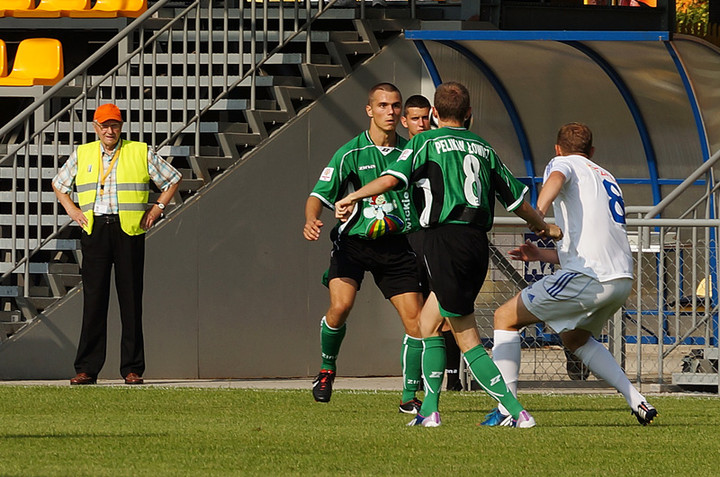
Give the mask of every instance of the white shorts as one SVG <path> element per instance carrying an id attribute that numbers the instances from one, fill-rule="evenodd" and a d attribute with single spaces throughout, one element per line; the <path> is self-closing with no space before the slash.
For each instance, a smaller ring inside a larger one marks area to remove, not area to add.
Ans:
<path id="1" fill-rule="evenodd" d="M 633 278 L 621 278 L 602 282 L 581 273 L 559 270 L 553 274 L 544 277 L 523 290 L 521 296 L 525 307 L 535 316 L 559 333 L 579 328 L 590 332 L 597 337 L 600 333 L 605 323 L 626 301 L 632 289 Z"/>

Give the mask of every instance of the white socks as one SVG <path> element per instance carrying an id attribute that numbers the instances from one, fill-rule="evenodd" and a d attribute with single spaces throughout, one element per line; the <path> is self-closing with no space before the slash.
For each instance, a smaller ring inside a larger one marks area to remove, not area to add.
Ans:
<path id="1" fill-rule="evenodd" d="M 517 397 L 517 388 L 519 371 L 521 356 L 521 340 L 520 333 L 515 331 L 495 330 L 493 336 L 494 344 L 492 350 L 492 355 L 493 361 L 501 372 L 502 376 L 506 383 L 509 390 Z M 505 415 L 511 414 L 502 404 L 498 403 L 498 409 Z"/>
<path id="2" fill-rule="evenodd" d="M 632 410 L 636 410 L 642 401 L 646 401 L 645 397 L 634 387 L 607 348 L 591 337 L 586 344 L 580 347 L 574 352 L 593 373 L 597 377 L 604 380 L 617 389 L 624 397 Z M 492 351 L 493 361 L 501 372 L 509 390 L 516 396 L 521 355 L 521 338 L 519 332 L 500 330 L 494 330 L 494 345 Z M 508 411 L 499 403 L 498 408 L 504 415 L 509 415 Z"/>
<path id="3" fill-rule="evenodd" d="M 604 380 L 617 389 L 625 398 L 632 410 L 637 410 L 640 403 L 646 400 L 630 382 L 617 362 L 607 349 L 600 343 L 591 337 L 587 343 L 575 350 L 574 354 L 581 359 L 586 366 L 592 371 L 595 376 Z"/>

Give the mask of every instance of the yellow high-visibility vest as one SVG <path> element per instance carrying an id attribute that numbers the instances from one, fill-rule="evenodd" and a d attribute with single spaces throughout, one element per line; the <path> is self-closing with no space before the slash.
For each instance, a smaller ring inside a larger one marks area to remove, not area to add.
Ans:
<path id="1" fill-rule="evenodd" d="M 116 177 L 118 205 L 120 222 L 122 230 L 129 235 L 138 235 L 146 232 L 140 225 L 142 217 L 147 209 L 150 188 L 147 156 L 149 147 L 145 143 L 122 140 L 115 173 Z M 84 229 L 88 234 L 92 233 L 94 218 L 93 211 L 97 193 L 97 186 L 101 172 L 101 148 L 100 141 L 77 146 L 78 171 L 75 179 L 79 205 L 88 222 Z"/>

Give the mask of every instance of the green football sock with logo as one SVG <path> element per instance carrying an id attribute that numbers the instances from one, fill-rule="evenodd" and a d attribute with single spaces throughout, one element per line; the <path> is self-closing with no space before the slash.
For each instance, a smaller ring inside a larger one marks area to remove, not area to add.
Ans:
<path id="1" fill-rule="evenodd" d="M 441 390 L 446 361 L 445 346 L 445 342 L 443 336 L 433 336 L 422 340 L 423 345 L 422 364 L 422 371 L 425 387 L 425 397 L 419 414 L 425 417 L 439 410 L 439 397 Z"/>
<path id="2" fill-rule="evenodd" d="M 464 353 L 465 359 L 475 379 L 490 396 L 501 403 L 516 420 L 520 413 L 524 408 L 509 390 L 499 370 L 482 345 L 478 345 Z"/>
<path id="3" fill-rule="evenodd" d="M 327 325 L 325 316 L 321 321 L 321 343 L 322 369 L 332 371 L 336 371 L 336 361 L 341 345 L 346 333 L 346 326 L 345 322 L 340 328 L 332 328 Z"/>
<path id="4" fill-rule="evenodd" d="M 403 374 L 403 380 L 402 403 L 408 402 L 414 398 L 419 388 L 420 382 L 422 378 L 422 356 L 423 348 L 422 339 L 412 337 L 406 334 L 403 340 L 401 358 L 401 362 Z"/>

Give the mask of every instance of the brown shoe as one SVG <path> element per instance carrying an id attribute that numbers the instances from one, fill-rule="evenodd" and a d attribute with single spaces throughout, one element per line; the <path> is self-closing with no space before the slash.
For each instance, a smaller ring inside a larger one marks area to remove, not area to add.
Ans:
<path id="1" fill-rule="evenodd" d="M 129 373 L 125 378 L 125 384 L 132 385 L 143 384 L 144 382 L 143 378 L 136 373 Z"/>
<path id="2" fill-rule="evenodd" d="M 70 380 L 70 385 L 87 385 L 96 384 L 96 377 L 91 376 L 86 373 L 78 373 L 75 377 Z"/>

